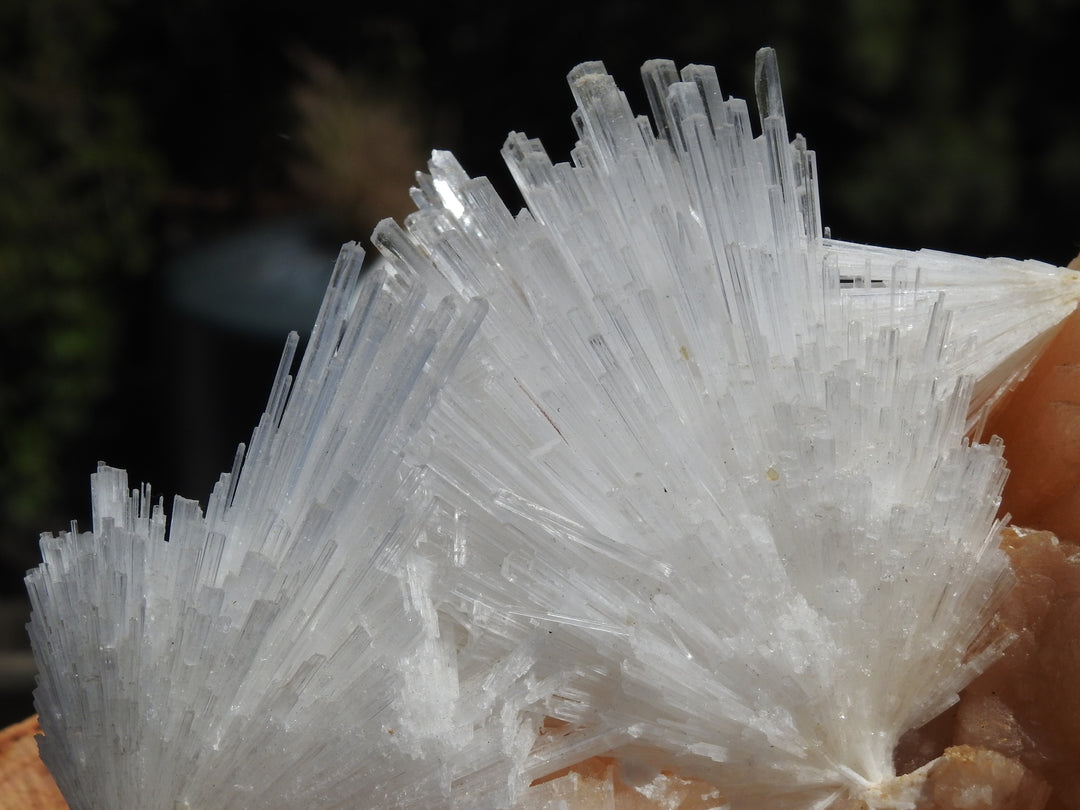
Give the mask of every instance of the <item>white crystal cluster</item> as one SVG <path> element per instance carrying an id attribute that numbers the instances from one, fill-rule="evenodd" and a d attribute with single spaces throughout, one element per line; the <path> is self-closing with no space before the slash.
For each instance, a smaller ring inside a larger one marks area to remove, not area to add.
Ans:
<path id="1" fill-rule="evenodd" d="M 435 153 L 403 228 L 387 220 L 374 234 L 386 266 L 361 278 L 359 249 L 345 246 L 308 348 L 294 376 L 291 339 L 259 427 L 206 506 L 177 498 L 169 516 L 119 470 L 101 467 L 93 478 L 93 531 L 42 537 L 43 564 L 28 576 L 45 758 L 73 810 L 259 808 L 568 808 L 530 784 L 599 754 L 618 758 L 626 781 L 653 798 L 674 773 L 716 786 L 715 806 L 811 808 L 854 796 L 874 806 L 900 806 L 891 754 L 901 734 L 939 714 L 1004 643 L 991 618 L 1011 579 L 994 523 L 1005 472 L 1000 443 L 972 444 L 988 407 L 1023 374 L 1054 328 L 1076 304 L 1075 275 L 1043 264 L 896 251 L 822 238 L 814 157 L 800 137 L 789 143 L 773 52 L 758 54 L 759 135 L 754 135 L 745 101 L 723 97 L 712 69 L 654 60 L 642 68 L 653 118 L 636 117 L 600 63 L 585 63 L 570 73 L 579 141 L 570 164 L 553 165 L 538 143 L 512 133 L 503 152 L 529 208 L 512 216 L 484 178 L 470 179 L 449 153 Z"/>

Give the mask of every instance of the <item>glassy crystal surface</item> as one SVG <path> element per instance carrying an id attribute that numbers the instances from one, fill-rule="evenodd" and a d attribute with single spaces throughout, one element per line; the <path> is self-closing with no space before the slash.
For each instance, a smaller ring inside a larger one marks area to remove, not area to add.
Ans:
<path id="1" fill-rule="evenodd" d="M 563 808 L 597 786 L 548 779 L 595 756 L 614 763 L 639 797 L 701 796 L 701 807 L 823 807 L 855 797 L 874 807 L 904 807 L 919 780 L 894 780 L 893 750 L 902 734 L 941 713 L 1009 640 L 992 621 L 1011 580 L 995 517 L 1006 472 L 1000 442 L 977 443 L 987 411 L 1025 372 L 1077 299 L 1077 273 L 1036 263 L 884 249 L 823 238 L 814 156 L 801 136 L 789 140 L 774 53 L 758 54 L 756 125 L 742 100 L 724 97 L 712 69 L 653 60 L 641 69 L 653 115 L 636 116 L 601 63 L 584 63 L 569 74 L 579 138 L 570 163 L 552 163 L 538 142 L 513 132 L 502 151 L 528 209 L 512 215 L 484 178 L 470 178 L 449 153 L 436 152 L 412 193 L 418 209 L 402 226 L 387 220 L 374 233 L 386 265 L 362 280 L 356 246 L 344 247 L 307 351 L 294 374 L 290 340 L 262 420 L 205 507 L 178 498 L 169 516 L 121 471 L 103 466 L 93 477 L 94 527 L 42 539 L 43 564 L 29 575 L 45 759 L 73 808 Z"/>

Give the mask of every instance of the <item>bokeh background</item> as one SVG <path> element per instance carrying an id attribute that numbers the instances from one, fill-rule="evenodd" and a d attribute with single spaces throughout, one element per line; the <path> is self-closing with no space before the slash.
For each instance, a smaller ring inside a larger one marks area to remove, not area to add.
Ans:
<path id="1" fill-rule="evenodd" d="M 539 137 L 560 160 L 574 144 L 565 74 L 577 62 L 601 58 L 642 113 L 648 109 L 636 75 L 640 63 L 655 56 L 716 65 L 725 92 L 751 98 L 754 51 L 764 44 L 778 48 L 790 127 L 805 134 L 818 153 L 824 221 L 838 238 L 909 248 L 931 247 L 979 256 L 1002 255 L 1066 264 L 1080 248 L 1080 3 L 1069 0 L 1012 0 L 998 3 L 927 0 L 762 0 L 743 2 L 608 0 L 574 4 L 485 2 L 427 4 L 268 0 L 0 0 L 0 726 L 31 713 L 32 664 L 24 640 L 23 572 L 37 562 L 36 535 L 89 523 L 88 477 L 99 459 L 129 469 L 133 482 L 150 481 L 157 493 L 203 498 L 258 419 L 286 332 L 308 330 L 340 242 L 366 238 L 376 221 L 411 211 L 407 188 L 431 148 L 451 148 L 471 174 L 488 174 L 509 201 L 517 199 L 497 152 L 511 128 Z"/>

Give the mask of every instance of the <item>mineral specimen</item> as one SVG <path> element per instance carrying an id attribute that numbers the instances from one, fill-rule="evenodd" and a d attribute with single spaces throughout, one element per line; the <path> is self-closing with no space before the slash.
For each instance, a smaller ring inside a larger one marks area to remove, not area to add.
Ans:
<path id="1" fill-rule="evenodd" d="M 584 63 L 570 74 L 579 139 L 571 164 L 552 164 L 538 143 L 512 133 L 503 153 L 529 207 L 514 217 L 483 178 L 470 179 L 449 153 L 436 152 L 413 194 L 419 211 L 375 230 L 386 268 L 361 279 L 358 249 L 345 246 L 308 348 L 294 377 L 290 339 L 263 418 L 205 508 L 178 498 L 168 521 L 147 487 L 131 491 L 124 472 L 102 466 L 93 478 L 93 530 L 42 538 L 43 564 L 28 576 L 45 759 L 73 810 L 257 808 L 563 808 L 580 801 L 606 807 L 909 807 L 980 759 L 961 750 L 897 778 L 893 752 L 904 733 L 940 715 L 1012 639 L 994 616 L 1013 582 L 996 518 L 1005 472 L 1000 441 L 974 443 L 992 406 L 1023 375 L 1077 300 L 1077 273 L 1045 265 L 883 249 L 823 237 L 814 157 L 800 136 L 789 143 L 774 54 L 764 50 L 756 68 L 762 132 L 755 137 L 744 101 L 723 97 L 712 69 L 653 61 L 643 67 L 653 120 L 636 117 L 600 63 Z"/>

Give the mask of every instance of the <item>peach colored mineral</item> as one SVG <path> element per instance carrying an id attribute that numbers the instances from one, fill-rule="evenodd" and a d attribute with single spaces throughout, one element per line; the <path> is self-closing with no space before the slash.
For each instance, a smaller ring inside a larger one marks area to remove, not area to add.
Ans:
<path id="1" fill-rule="evenodd" d="M 40 727 L 35 716 L 0 731 L 0 810 L 67 810 L 67 805 L 44 765 L 39 758 L 35 736 L 40 733 Z"/>

